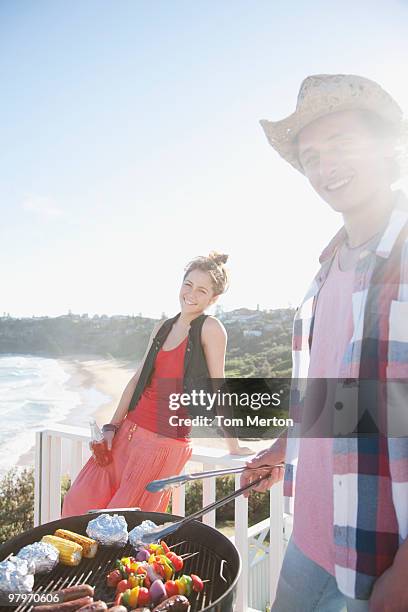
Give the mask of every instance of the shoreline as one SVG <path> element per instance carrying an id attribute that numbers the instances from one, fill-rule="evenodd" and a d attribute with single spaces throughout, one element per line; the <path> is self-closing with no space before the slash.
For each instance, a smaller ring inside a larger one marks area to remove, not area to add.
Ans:
<path id="1" fill-rule="evenodd" d="M 110 420 L 115 410 L 124 389 L 137 368 L 137 362 L 123 361 L 113 359 L 107 359 L 91 355 L 80 355 L 76 356 L 57 359 L 58 363 L 69 376 L 65 384 L 66 388 L 79 394 L 80 398 L 79 404 L 73 407 L 65 418 L 57 423 L 59 424 L 77 426 L 87 426 L 90 418 L 95 418 L 98 424 L 102 425 Z M 34 465 L 35 447 L 33 446 L 19 457 L 16 467 L 29 467 Z M 104 396 L 105 400 L 92 410 L 88 404 L 95 402 L 95 395 Z"/>
<path id="2" fill-rule="evenodd" d="M 66 388 L 79 394 L 80 398 L 79 404 L 73 407 L 65 418 L 58 424 L 87 427 L 90 418 L 94 418 L 100 426 L 109 421 L 113 415 L 124 389 L 138 367 L 138 361 L 123 361 L 112 358 L 108 359 L 93 355 L 79 355 L 56 359 L 69 377 L 65 383 Z M 228 451 L 222 437 L 211 437 L 207 438 L 192 438 L 192 445 L 216 448 L 225 448 L 226 454 Z M 34 466 L 35 454 L 35 449 L 33 445 L 30 450 L 20 456 L 16 466 L 20 468 Z M 239 444 L 243 447 L 248 445 L 255 453 L 269 446 L 271 441 L 253 440 L 249 441 L 241 440 Z M 89 404 L 100 402 L 94 409 Z"/>

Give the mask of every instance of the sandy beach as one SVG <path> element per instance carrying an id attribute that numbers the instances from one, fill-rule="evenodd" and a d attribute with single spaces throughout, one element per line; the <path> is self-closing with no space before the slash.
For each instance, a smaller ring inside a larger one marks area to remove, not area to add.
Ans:
<path id="1" fill-rule="evenodd" d="M 124 389 L 138 367 L 137 362 L 122 361 L 114 359 L 103 359 L 92 356 L 79 356 L 74 358 L 58 360 L 60 364 L 71 377 L 66 383 L 67 387 L 80 393 L 81 397 L 81 403 L 72 409 L 68 416 L 60 422 L 65 425 L 87 427 L 90 414 L 100 425 L 111 420 Z M 226 448 L 225 442 L 220 438 L 193 438 L 193 446 L 207 446 L 211 448 Z M 91 391 L 98 392 L 103 395 L 105 400 L 91 414 L 86 401 Z M 18 462 L 17 466 L 34 466 L 34 447 L 21 456 Z M 248 446 L 256 452 L 262 448 L 269 446 L 270 442 L 260 441 L 254 441 L 248 442 L 242 441 L 240 446 Z"/>

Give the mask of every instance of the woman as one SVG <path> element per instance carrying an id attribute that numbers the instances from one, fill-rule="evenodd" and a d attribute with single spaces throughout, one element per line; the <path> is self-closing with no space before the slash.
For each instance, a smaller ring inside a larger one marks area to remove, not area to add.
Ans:
<path id="1" fill-rule="evenodd" d="M 139 368 L 126 387 L 110 423 L 103 426 L 104 437 L 112 451 L 112 462 L 106 467 L 99 466 L 93 457 L 89 459 L 65 496 L 62 513 L 63 517 L 86 513 L 89 509 L 131 507 L 139 507 L 145 511 L 165 512 L 169 501 L 170 491 L 149 494 L 144 488 L 149 481 L 181 473 L 192 452 L 188 428 L 177 428 L 177 433 L 173 437 L 169 431 L 168 412 L 159 409 L 165 400 L 168 410 L 169 392 L 194 390 L 194 381 L 223 378 L 226 346 L 226 331 L 216 318 L 204 314 L 205 310 L 214 303 L 227 288 L 226 255 L 212 253 L 207 257 L 197 257 L 187 266 L 179 296 L 181 311 L 176 317 L 157 323 L 153 330 L 145 355 Z M 244 455 L 253 453 L 248 447 L 240 447 L 236 439 L 225 437 L 230 454 Z"/>

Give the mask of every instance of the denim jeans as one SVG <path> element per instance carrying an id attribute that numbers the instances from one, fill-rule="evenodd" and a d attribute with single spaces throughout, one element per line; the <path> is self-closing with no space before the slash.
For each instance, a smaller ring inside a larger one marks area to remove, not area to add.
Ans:
<path id="1" fill-rule="evenodd" d="M 348 598 L 338 590 L 335 578 L 325 570 L 303 554 L 290 539 L 284 559 L 279 579 L 275 601 L 270 612 L 368 612 L 368 601 Z"/>

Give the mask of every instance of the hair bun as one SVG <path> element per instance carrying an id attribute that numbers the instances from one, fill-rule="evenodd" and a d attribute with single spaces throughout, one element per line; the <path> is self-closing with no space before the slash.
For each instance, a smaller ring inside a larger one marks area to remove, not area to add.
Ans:
<path id="1" fill-rule="evenodd" d="M 217 253 L 216 251 L 212 251 L 209 255 L 210 260 L 211 259 L 218 265 L 226 264 L 229 256 L 226 254 Z"/>

